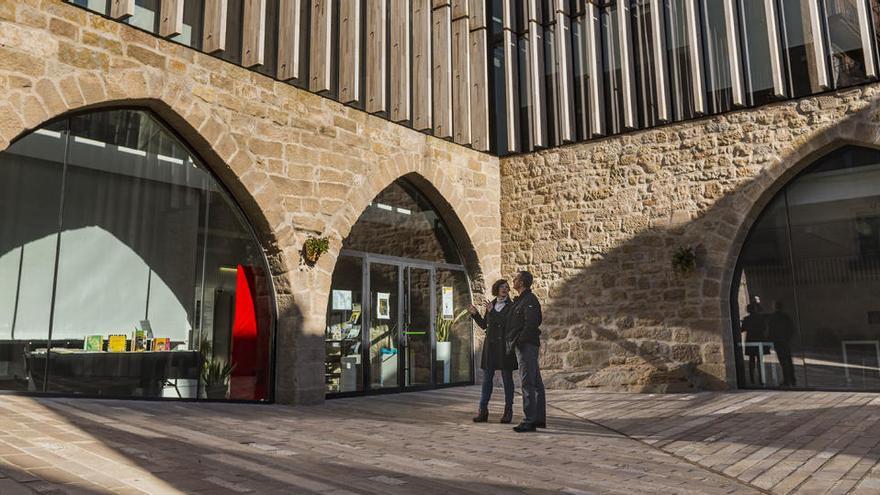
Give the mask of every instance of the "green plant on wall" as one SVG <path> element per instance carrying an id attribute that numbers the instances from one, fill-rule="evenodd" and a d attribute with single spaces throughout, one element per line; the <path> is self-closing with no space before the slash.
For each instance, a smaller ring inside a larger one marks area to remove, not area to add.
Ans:
<path id="1" fill-rule="evenodd" d="M 435 325 L 436 342 L 447 342 L 450 336 L 451 328 L 469 312 L 466 309 L 462 311 L 452 319 L 443 318 L 442 314 L 438 313 Z"/>
<path id="2" fill-rule="evenodd" d="M 322 254 L 326 253 L 329 249 L 329 239 L 326 237 L 308 237 L 304 243 L 303 248 L 303 257 L 308 264 L 312 264 L 316 263 Z"/>
<path id="3" fill-rule="evenodd" d="M 692 272 L 696 269 L 697 261 L 697 256 L 694 248 L 689 246 L 684 246 L 677 249 L 673 255 L 672 260 L 672 267 L 675 272 L 683 274 L 687 274 Z"/>

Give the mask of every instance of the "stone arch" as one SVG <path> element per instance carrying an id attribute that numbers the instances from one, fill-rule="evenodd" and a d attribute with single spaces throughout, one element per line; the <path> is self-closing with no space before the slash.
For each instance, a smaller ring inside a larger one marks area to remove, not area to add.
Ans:
<path id="1" fill-rule="evenodd" d="M 876 115 L 876 103 L 834 125 L 813 134 L 799 142 L 784 156 L 772 163 L 736 193 L 735 198 L 744 205 L 738 212 L 734 234 L 730 240 L 727 251 L 722 260 L 721 292 L 718 299 L 722 317 L 722 340 L 727 368 L 728 382 L 732 388 L 736 388 L 736 376 L 730 296 L 732 292 L 736 267 L 749 234 L 762 213 L 777 193 L 817 160 L 837 149 L 850 145 L 880 149 L 880 123 Z"/>

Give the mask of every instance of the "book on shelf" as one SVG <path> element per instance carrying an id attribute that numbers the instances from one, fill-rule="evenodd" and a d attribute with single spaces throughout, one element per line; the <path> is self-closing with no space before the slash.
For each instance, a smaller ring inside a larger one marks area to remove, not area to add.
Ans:
<path id="1" fill-rule="evenodd" d="M 84 351 L 102 351 L 103 341 L 103 335 L 87 335 L 84 340 Z"/>
<path id="2" fill-rule="evenodd" d="M 127 340 L 126 335 L 110 335 L 108 338 L 108 352 L 125 352 L 126 348 Z"/>
<path id="3" fill-rule="evenodd" d="M 153 343 L 152 351 L 170 351 L 170 338 L 153 338 Z"/>

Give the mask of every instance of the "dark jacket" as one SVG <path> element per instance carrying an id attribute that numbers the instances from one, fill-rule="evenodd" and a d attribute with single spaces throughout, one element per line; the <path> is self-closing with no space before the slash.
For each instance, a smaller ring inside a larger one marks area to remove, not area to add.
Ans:
<path id="1" fill-rule="evenodd" d="M 542 322 L 542 314 L 540 302 L 530 289 L 526 289 L 515 299 L 509 315 L 507 327 L 507 340 L 508 350 L 512 351 L 517 345 L 530 344 L 540 347 L 540 326 Z"/>
<path id="2" fill-rule="evenodd" d="M 480 365 L 482 369 L 491 369 L 514 370 L 518 368 L 515 355 L 507 351 L 506 340 L 506 327 L 508 318 L 513 302 L 509 300 L 499 313 L 495 309 L 493 300 L 493 307 L 483 317 L 478 313 L 471 316 L 479 327 L 486 330 L 486 338 L 483 345 Z"/>

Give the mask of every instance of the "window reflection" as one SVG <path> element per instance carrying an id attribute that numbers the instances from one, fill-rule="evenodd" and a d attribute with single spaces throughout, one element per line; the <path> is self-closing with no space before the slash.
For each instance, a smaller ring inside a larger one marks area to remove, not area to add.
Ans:
<path id="1" fill-rule="evenodd" d="M 824 58 L 825 54 L 824 46 L 815 40 L 822 40 L 816 30 L 821 28 L 815 23 L 819 21 L 818 12 L 818 0 L 783 1 L 781 11 L 784 28 L 786 47 L 786 55 L 793 97 L 799 97 L 824 90 L 827 85 L 827 76 Z"/>
<path id="2" fill-rule="evenodd" d="M 707 2 L 703 4 L 704 33 L 706 50 L 705 59 L 705 66 L 707 77 L 707 96 L 713 112 L 724 112 L 733 109 L 733 83 L 732 78 L 736 75 L 731 73 L 730 61 L 731 56 L 728 43 L 728 28 L 726 24 L 725 9 L 725 2 L 720 0 Z"/>
<path id="3" fill-rule="evenodd" d="M 671 70 L 671 80 L 670 84 L 673 96 L 673 107 L 675 120 L 691 119 L 697 115 L 697 106 L 695 100 L 695 78 L 692 72 L 693 63 L 692 54 L 696 47 L 692 47 L 692 41 L 689 37 L 689 28 L 688 3 L 693 0 L 665 0 L 667 12 L 667 28 L 669 44 L 668 49 L 668 57 Z"/>
<path id="4" fill-rule="evenodd" d="M 776 89 L 774 81 L 774 60 L 780 55 L 771 51 L 775 49 L 778 40 L 769 38 L 778 36 L 776 26 L 772 26 L 772 17 L 768 17 L 768 0 L 743 0 L 741 4 L 742 28 L 745 51 L 744 64 L 745 68 L 744 73 L 749 85 L 751 104 L 758 105 L 771 101 L 782 88 Z M 775 9 L 772 0 L 769 9 Z M 770 10 L 771 15 L 776 10 Z"/>
<path id="5" fill-rule="evenodd" d="M 832 58 L 831 70 L 835 87 L 841 87 L 868 81 L 866 62 L 866 55 L 864 51 L 863 39 L 870 39 L 870 33 L 862 33 L 859 16 L 864 13 L 868 19 L 865 8 L 864 0 L 825 0 L 829 45 Z"/>
<path id="6" fill-rule="evenodd" d="M 818 388 L 875 389 L 880 385 L 880 271 L 880 151 L 847 146 L 822 159 L 784 188 L 763 214 L 749 235 L 739 261 L 740 276 L 734 307 L 741 336 L 738 355 L 740 382 L 747 386 L 806 386 Z"/>
<path id="7" fill-rule="evenodd" d="M 17 188 L 0 197 L 0 274 L 0 315 L 0 387 L 23 390 L 117 396 L 262 400 L 269 398 L 269 363 L 272 326 L 272 294 L 262 254 L 240 214 L 216 182 L 172 134 L 145 112 L 121 110 L 78 115 L 34 132 L 0 155 L 0 188 Z"/>

